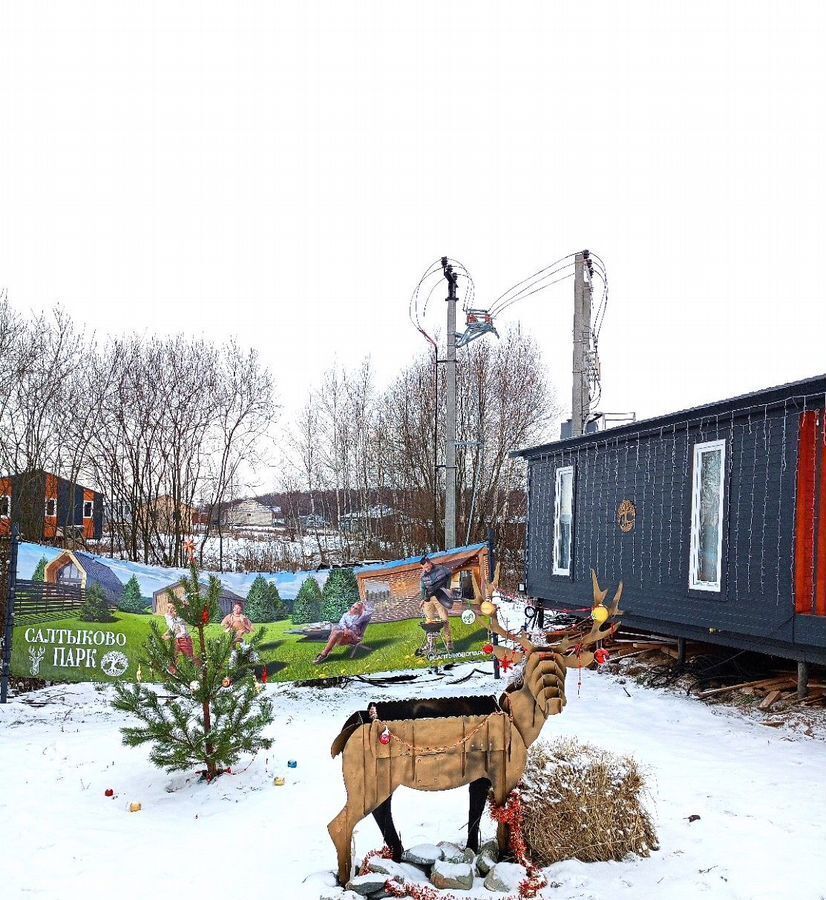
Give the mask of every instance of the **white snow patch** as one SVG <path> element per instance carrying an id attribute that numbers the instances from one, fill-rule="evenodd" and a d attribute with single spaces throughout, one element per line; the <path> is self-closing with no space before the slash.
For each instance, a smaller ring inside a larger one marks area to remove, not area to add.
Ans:
<path id="1" fill-rule="evenodd" d="M 425 674 L 416 684 L 377 688 L 355 682 L 344 689 L 317 690 L 286 684 L 267 685 L 277 716 L 269 732 L 276 744 L 211 785 L 174 777 L 175 792 L 166 792 L 171 776 L 150 766 L 146 750 L 123 747 L 118 730 L 128 718 L 108 705 L 109 692 L 90 685 L 57 686 L 16 699 L 0 709 L 0 861 L 4 896 L 144 899 L 171 885 L 202 899 L 258 893 L 268 878 L 278 896 L 318 899 L 322 891 L 331 892 L 335 855 L 325 827 L 345 802 L 340 759 L 331 760 L 329 746 L 347 717 L 373 700 L 497 693 L 503 684 L 480 674 L 458 686 Z M 817 900 L 825 895 L 822 856 L 826 840 L 826 742 L 784 729 L 769 728 L 731 709 L 709 707 L 693 699 L 618 681 L 607 673 L 585 671 L 578 691 L 576 677 L 569 677 L 569 702 L 564 713 L 548 721 L 543 737 L 572 736 L 619 754 L 633 754 L 650 775 L 656 822 L 662 849 L 649 858 L 592 864 L 565 861 L 545 870 L 549 880 L 563 886 L 545 891 L 553 898 L 717 898 Z M 466 838 L 467 788 L 438 793 L 399 789 L 394 798 L 394 817 L 407 847 L 444 840 L 463 846 Z M 355 837 L 357 860 L 383 842 L 370 816 L 358 826 Z M 483 841 L 493 836 L 495 825 L 485 816 L 482 829 Z M 492 896 L 478 882 L 470 896 Z M 287 778 L 283 787 L 272 786 L 276 774 Z M 143 804 L 141 812 L 128 812 L 131 801 Z M 35 707 L 25 702 L 49 700 L 49 706 Z M 298 769 L 287 768 L 287 759 L 297 759 Z M 459 677 L 474 666 L 454 670 Z M 116 797 L 103 796 L 111 786 Z"/>

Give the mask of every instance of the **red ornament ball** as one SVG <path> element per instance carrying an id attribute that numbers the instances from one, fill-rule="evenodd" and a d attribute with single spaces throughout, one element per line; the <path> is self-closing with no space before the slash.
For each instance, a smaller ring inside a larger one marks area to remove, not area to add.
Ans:
<path id="1" fill-rule="evenodd" d="M 114 790 L 110 788 L 109 788 L 104 791 L 106 797 L 110 797 L 110 798 L 114 796 Z"/>
<path id="2" fill-rule="evenodd" d="M 594 657 L 598 665 L 604 665 L 608 660 L 610 656 L 609 652 L 603 648 L 597 649 L 594 654 Z"/>
<path id="3" fill-rule="evenodd" d="M 489 655 L 493 653 L 493 649 L 494 649 L 492 644 L 489 643 L 484 645 L 482 649 L 484 653 Z"/>
<path id="4" fill-rule="evenodd" d="M 389 730 L 386 727 L 379 737 L 379 740 L 382 745 L 387 745 L 390 743 L 392 736 Z"/>
<path id="5" fill-rule="evenodd" d="M 210 614 L 208 609 L 204 609 L 202 613 L 202 623 L 205 625 L 209 624 L 210 618 Z"/>

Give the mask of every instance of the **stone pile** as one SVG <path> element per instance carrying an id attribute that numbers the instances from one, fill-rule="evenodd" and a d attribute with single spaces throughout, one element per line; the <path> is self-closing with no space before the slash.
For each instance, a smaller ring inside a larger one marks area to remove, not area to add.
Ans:
<path id="1" fill-rule="evenodd" d="M 497 841 L 493 840 L 482 845 L 478 853 L 450 842 L 440 842 L 436 844 L 421 844 L 405 850 L 400 863 L 380 857 L 372 857 L 363 871 L 348 882 L 344 891 L 338 888 L 323 892 L 319 900 L 360 900 L 364 898 L 379 900 L 393 896 L 385 890 L 385 885 L 388 880 L 399 883 L 428 884 L 438 889 L 452 892 L 473 890 L 477 879 L 484 879 L 483 886 L 491 892 L 504 893 L 515 892 L 527 874 L 524 867 L 515 863 L 499 861 Z"/>

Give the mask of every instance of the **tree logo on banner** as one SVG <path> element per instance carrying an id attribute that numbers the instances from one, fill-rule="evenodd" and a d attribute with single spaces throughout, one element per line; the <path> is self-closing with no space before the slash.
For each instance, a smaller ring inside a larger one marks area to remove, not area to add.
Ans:
<path id="1" fill-rule="evenodd" d="M 125 654 L 118 651 L 109 651 L 101 659 L 100 666 L 103 672 L 107 675 L 114 678 L 121 676 L 128 667 L 128 659 Z"/>
<path id="2" fill-rule="evenodd" d="M 634 529 L 637 511 L 633 502 L 625 498 L 620 504 L 617 513 L 617 519 L 620 530 L 624 533 L 629 533 Z"/>

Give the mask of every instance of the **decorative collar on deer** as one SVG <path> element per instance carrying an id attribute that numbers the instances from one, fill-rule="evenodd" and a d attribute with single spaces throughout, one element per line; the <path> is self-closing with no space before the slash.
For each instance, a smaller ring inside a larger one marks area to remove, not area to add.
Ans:
<path id="1" fill-rule="evenodd" d="M 498 576 L 486 582 L 482 591 L 474 581 L 477 601 L 490 604 L 491 631 L 522 646 L 521 652 L 498 646 L 491 648 L 504 663 L 525 662 L 522 682 L 510 685 L 499 698 L 481 696 L 406 700 L 374 703 L 367 710 L 353 713 L 332 744 L 332 756 L 341 755 L 348 802 L 327 828 L 338 852 L 338 881 L 346 884 L 352 869 L 351 844 L 354 826 L 372 812 L 395 861 L 401 860 L 402 844 L 392 820 L 391 801 L 394 790 L 401 785 L 424 791 L 445 790 L 469 784 L 470 792 L 468 846 L 478 851 L 480 822 L 489 790 L 497 807 L 502 807 L 524 772 L 528 749 L 538 736 L 548 716 L 560 713 L 566 704 L 565 681 L 568 668 L 589 666 L 595 656 L 589 649 L 615 632 L 616 624 L 602 626 L 620 614 L 621 582 L 609 609 L 602 605 L 608 591 L 601 591 L 593 574 L 594 598 L 590 631 L 587 624 L 547 635 L 546 644 L 535 644 L 524 634 L 512 634 L 499 624 L 496 605 L 490 601 L 498 580 Z M 507 850 L 509 836 L 507 823 L 500 823 L 497 835 L 501 852 Z"/>

